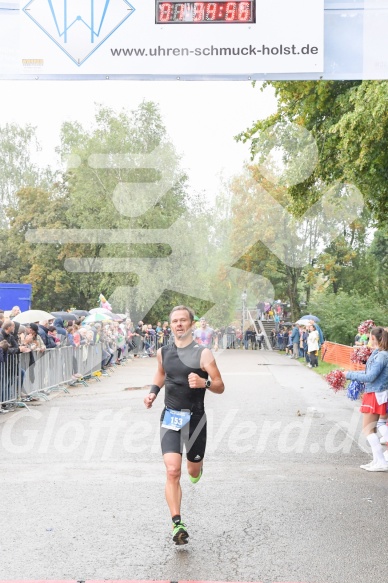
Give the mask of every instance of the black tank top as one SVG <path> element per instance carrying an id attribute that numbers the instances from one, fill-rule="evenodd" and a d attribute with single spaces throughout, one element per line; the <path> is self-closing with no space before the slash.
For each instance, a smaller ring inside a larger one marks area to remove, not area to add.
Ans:
<path id="1" fill-rule="evenodd" d="M 195 413 L 204 413 L 204 400 L 206 389 L 190 389 L 188 381 L 188 375 L 192 372 L 205 379 L 208 379 L 208 373 L 200 368 L 200 362 L 202 351 L 206 348 L 199 345 L 193 341 L 191 344 L 183 348 L 178 348 L 174 343 L 161 347 L 162 364 L 166 374 L 165 385 L 165 406 L 170 409 L 179 410 L 187 409 Z"/>

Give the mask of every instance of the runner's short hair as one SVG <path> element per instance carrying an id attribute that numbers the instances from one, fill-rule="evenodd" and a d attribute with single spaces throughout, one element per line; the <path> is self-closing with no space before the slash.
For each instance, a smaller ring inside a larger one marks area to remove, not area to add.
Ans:
<path id="1" fill-rule="evenodd" d="M 190 308 L 186 306 L 182 305 L 178 305 L 180 306 L 175 306 L 171 311 L 169 316 L 170 322 L 171 320 L 172 314 L 176 311 L 181 310 L 185 310 L 188 312 L 190 320 L 192 323 L 194 320 L 194 311 Z"/>

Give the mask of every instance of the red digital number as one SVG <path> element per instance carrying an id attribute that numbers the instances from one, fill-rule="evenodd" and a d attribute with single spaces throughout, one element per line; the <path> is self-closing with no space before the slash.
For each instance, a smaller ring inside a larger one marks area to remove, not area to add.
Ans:
<path id="1" fill-rule="evenodd" d="M 204 8 L 205 4 L 203 3 L 194 3 L 194 14 L 193 21 L 197 22 L 201 22 L 205 20 L 204 15 Z"/>
<path id="2" fill-rule="evenodd" d="M 185 12 L 185 4 L 183 3 L 178 3 L 174 5 L 174 9 L 173 20 L 176 21 L 182 21 L 184 20 Z"/>
<path id="3" fill-rule="evenodd" d="M 225 19 L 227 21 L 232 21 L 236 19 L 236 15 L 237 3 L 235 2 L 229 2 L 226 4 Z"/>
<path id="4" fill-rule="evenodd" d="M 216 19 L 217 11 L 217 3 L 213 2 L 209 3 L 207 3 L 206 10 L 206 20 L 214 20 Z"/>
<path id="5" fill-rule="evenodd" d="M 249 21 L 251 16 L 250 11 L 250 2 L 240 2 L 238 8 L 238 20 L 241 21 Z"/>
<path id="6" fill-rule="evenodd" d="M 172 4 L 170 3 L 164 3 L 159 6 L 159 21 L 162 22 L 166 22 L 170 21 L 172 9 Z"/>

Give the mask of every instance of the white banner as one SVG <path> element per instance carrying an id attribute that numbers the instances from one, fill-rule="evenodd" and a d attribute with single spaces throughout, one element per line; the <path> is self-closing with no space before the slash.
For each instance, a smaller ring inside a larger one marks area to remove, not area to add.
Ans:
<path id="1" fill-rule="evenodd" d="M 0 2 L 0 76 L 45 75 L 68 75 L 73 77 L 86 75 L 163 76 L 195 75 L 202 76 L 245 76 L 270 73 L 318 73 L 323 71 L 324 0 L 246 0 L 207 2 L 186 2 L 154 0 L 31 0 L 22 2 Z"/>

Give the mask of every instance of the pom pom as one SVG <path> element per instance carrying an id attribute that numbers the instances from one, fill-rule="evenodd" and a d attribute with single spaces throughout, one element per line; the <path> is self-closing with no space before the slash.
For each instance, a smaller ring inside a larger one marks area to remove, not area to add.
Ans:
<path id="1" fill-rule="evenodd" d="M 324 375 L 325 380 L 326 380 L 332 389 L 336 392 L 340 391 L 345 389 L 346 382 L 346 378 L 344 372 L 341 370 L 337 369 L 332 371 L 326 375 Z"/>
<path id="2" fill-rule="evenodd" d="M 353 352 L 350 357 L 351 362 L 359 364 L 365 364 L 372 353 L 372 349 L 366 346 L 359 346 L 361 347 L 354 348 Z"/>
<path id="3" fill-rule="evenodd" d="M 350 382 L 347 388 L 347 396 L 350 400 L 355 401 L 360 397 L 363 392 L 365 392 L 365 384 L 359 381 L 354 380 Z"/>
<path id="4" fill-rule="evenodd" d="M 371 328 L 375 326 L 374 321 L 372 320 L 367 320 L 365 321 L 360 323 L 358 330 L 360 334 L 367 334 L 370 330 Z"/>

